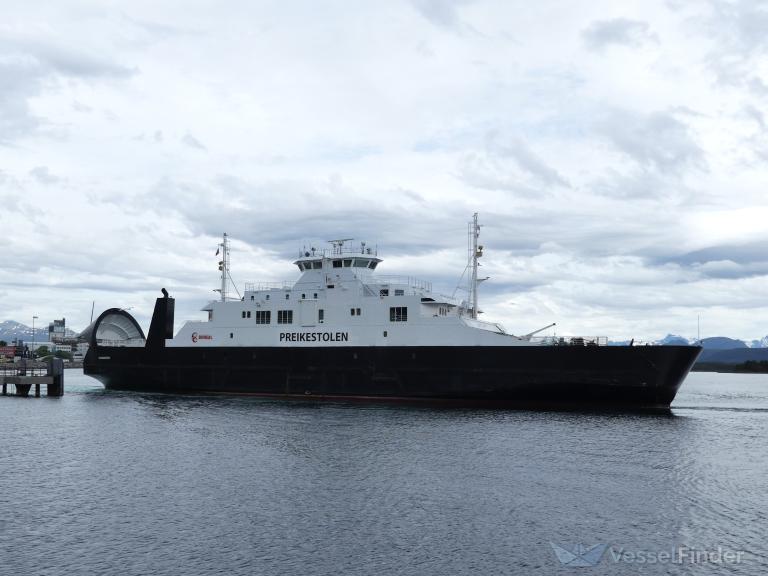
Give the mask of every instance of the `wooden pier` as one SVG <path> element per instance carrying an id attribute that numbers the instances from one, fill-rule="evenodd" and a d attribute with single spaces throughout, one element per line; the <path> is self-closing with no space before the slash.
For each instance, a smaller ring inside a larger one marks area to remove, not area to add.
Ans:
<path id="1" fill-rule="evenodd" d="M 49 360 L 45 363 L 32 363 L 25 360 L 11 364 L 0 364 L 0 383 L 2 387 L 2 395 L 7 396 L 9 391 L 8 387 L 13 386 L 16 396 L 28 397 L 33 386 L 35 397 L 41 397 L 41 386 L 46 386 L 46 396 L 63 397 L 64 387 L 64 365 L 61 359 L 55 358 Z"/>

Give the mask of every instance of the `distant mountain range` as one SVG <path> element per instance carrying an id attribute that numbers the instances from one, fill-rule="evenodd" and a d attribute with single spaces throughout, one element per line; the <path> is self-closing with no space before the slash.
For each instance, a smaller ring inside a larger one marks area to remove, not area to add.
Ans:
<path id="1" fill-rule="evenodd" d="M 0 340 L 4 340 L 10 344 L 15 340 L 22 340 L 30 343 L 33 339 L 33 328 L 24 324 L 11 320 L 0 322 Z M 39 326 L 36 324 L 34 330 L 34 339 L 38 342 L 44 342 L 48 341 L 48 323 Z M 66 328 L 66 337 L 74 336 L 78 333 Z"/>
<path id="2" fill-rule="evenodd" d="M 703 338 L 700 343 L 704 348 L 696 363 L 712 363 L 739 364 L 749 361 L 768 361 L 768 336 L 761 339 L 748 342 L 727 337 L 715 337 Z M 696 339 L 690 339 L 677 335 L 670 334 L 653 343 L 663 345 L 685 345 L 697 343 Z M 615 343 L 610 344 L 626 344 L 629 342 Z"/>
<path id="3" fill-rule="evenodd" d="M 753 340 L 749 343 L 742 340 L 726 337 L 718 336 L 701 339 L 701 345 L 706 349 L 718 349 L 757 348 L 763 348 L 768 347 L 768 335 L 760 340 Z M 655 343 L 663 345 L 678 345 L 693 344 L 697 343 L 696 339 L 690 339 L 677 335 L 669 334 Z"/>
<path id="4" fill-rule="evenodd" d="M 706 349 L 717 349 L 721 350 L 728 349 L 741 349 L 746 348 L 750 349 L 761 348 L 768 348 L 768 335 L 759 340 L 752 340 L 748 342 L 738 339 L 734 339 L 727 337 L 720 336 L 701 339 L 701 345 Z M 697 343 L 696 338 L 688 338 L 678 335 L 669 334 L 663 338 L 648 343 L 659 345 L 688 345 Z M 631 341 L 609 341 L 609 345 L 627 345 Z"/>

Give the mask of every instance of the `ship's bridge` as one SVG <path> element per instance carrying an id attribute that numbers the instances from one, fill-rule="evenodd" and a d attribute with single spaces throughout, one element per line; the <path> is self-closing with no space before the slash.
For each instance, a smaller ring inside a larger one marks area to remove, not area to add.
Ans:
<path id="1" fill-rule="evenodd" d="M 322 270 L 331 271 L 346 268 L 354 268 L 356 272 L 365 269 L 374 270 L 382 260 L 378 258 L 365 255 L 355 255 L 353 258 L 350 254 L 343 257 L 330 257 L 326 256 L 318 257 L 306 257 L 295 262 L 301 272 L 312 270 Z"/>
<path id="2" fill-rule="evenodd" d="M 365 242 L 360 242 L 359 246 L 350 245 L 353 239 L 329 240 L 333 248 L 320 250 L 313 248 L 300 250 L 299 259 L 293 263 L 298 266 L 300 271 L 304 272 L 316 270 L 323 270 L 327 272 L 339 272 L 345 269 L 354 269 L 355 273 L 367 270 L 374 270 L 382 260 L 377 257 L 377 249 L 373 247 L 368 247 Z"/>

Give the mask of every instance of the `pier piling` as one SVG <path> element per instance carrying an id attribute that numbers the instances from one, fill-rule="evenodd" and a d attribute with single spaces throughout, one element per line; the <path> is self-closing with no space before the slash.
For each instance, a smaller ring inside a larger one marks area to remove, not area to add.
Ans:
<path id="1" fill-rule="evenodd" d="M 34 386 L 34 397 L 41 397 L 41 385 L 46 386 L 46 396 L 59 397 L 63 396 L 64 386 L 64 373 L 63 360 L 51 357 L 45 365 L 29 366 L 25 358 L 17 364 L 0 365 L 0 384 L 2 384 L 2 396 L 8 396 L 8 384 L 14 386 L 16 396 L 25 397 L 29 396 L 32 386 Z"/>

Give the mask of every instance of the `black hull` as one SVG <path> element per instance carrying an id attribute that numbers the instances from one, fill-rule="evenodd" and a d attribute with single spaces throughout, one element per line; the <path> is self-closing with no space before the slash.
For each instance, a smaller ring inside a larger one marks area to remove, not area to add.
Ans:
<path id="1" fill-rule="evenodd" d="M 84 373 L 99 379 L 109 389 L 192 394 L 210 393 L 247 394 L 306 399 L 353 399 L 442 403 L 502 407 L 526 406 L 543 407 L 587 407 L 668 408 L 701 350 L 694 346 L 524 346 L 502 347 L 381 347 L 197 348 L 185 347 L 141 348 L 92 346 L 85 358 Z"/>

